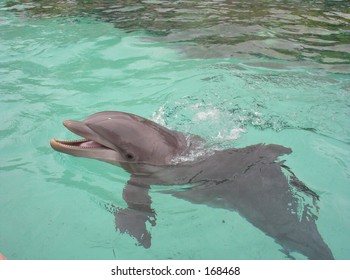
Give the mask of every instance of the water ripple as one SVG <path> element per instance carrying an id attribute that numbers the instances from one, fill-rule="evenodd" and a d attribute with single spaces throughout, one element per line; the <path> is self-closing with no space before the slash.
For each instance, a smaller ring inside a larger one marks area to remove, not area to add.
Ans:
<path id="1" fill-rule="evenodd" d="M 22 16 L 47 17 L 74 17 L 79 16 L 92 17 L 113 23 L 116 27 L 129 31 L 143 30 L 155 35 L 154 39 L 172 44 L 186 52 L 188 56 L 200 58 L 217 57 L 264 57 L 294 61 L 306 61 L 333 72 L 349 73 L 350 53 L 350 6 L 348 1 L 310 1 L 292 0 L 280 1 L 276 0 L 266 1 L 257 0 L 239 1 L 218 0 L 212 1 L 154 1 L 147 0 L 137 1 L 127 0 L 115 2 L 110 0 L 90 1 L 64 1 L 54 2 L 46 0 L 37 1 L 29 0 L 23 0 L 18 3 L 9 1 L 6 8 Z"/>

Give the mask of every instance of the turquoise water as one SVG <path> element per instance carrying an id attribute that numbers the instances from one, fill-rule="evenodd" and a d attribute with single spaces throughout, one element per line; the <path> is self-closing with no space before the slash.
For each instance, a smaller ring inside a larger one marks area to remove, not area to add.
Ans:
<path id="1" fill-rule="evenodd" d="M 253 11 L 248 4 L 235 14 L 225 13 L 230 23 L 224 29 L 217 21 L 219 7 L 193 11 L 179 6 L 180 16 L 154 21 L 145 0 L 142 7 L 115 8 L 81 7 L 77 9 L 39 6 L 38 2 L 7 3 L 0 1 L 0 251 L 10 259 L 285 259 L 279 245 L 236 213 L 192 204 L 161 193 L 154 187 L 151 193 L 153 206 L 157 213 L 157 225 L 151 229 L 152 245 L 148 250 L 138 246 L 133 238 L 115 231 L 114 216 L 105 209 L 106 204 L 125 206 L 121 193 L 129 175 L 117 167 L 96 161 L 72 157 L 54 152 L 49 145 L 50 138 L 75 138 L 60 124 L 67 119 L 82 119 L 96 111 L 111 110 L 131 112 L 154 120 L 172 129 L 198 134 L 219 147 L 241 147 L 262 142 L 279 144 L 293 148 L 293 153 L 286 157 L 288 165 L 307 186 L 320 195 L 318 229 L 337 259 L 350 259 L 350 75 L 350 65 L 349 8 L 341 1 L 319 1 L 309 9 L 297 9 L 287 1 L 260 1 L 269 4 Z M 125 19 L 105 16 L 127 10 L 130 15 L 137 14 L 141 20 L 130 27 Z M 204 14 L 212 24 L 201 25 L 199 17 Z M 273 25 L 270 19 L 277 16 L 286 21 Z M 154 8 L 158 2 L 147 1 Z M 270 11 L 270 17 L 259 11 Z M 233 32 L 241 34 L 233 40 Z M 169 22 L 175 25 L 170 31 Z"/>

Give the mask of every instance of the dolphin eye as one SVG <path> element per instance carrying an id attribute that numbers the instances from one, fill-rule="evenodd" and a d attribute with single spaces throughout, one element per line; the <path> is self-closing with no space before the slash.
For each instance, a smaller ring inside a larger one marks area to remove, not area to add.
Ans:
<path id="1" fill-rule="evenodd" d="M 131 153 L 127 153 L 126 155 L 126 159 L 130 160 L 134 160 L 135 156 Z"/>

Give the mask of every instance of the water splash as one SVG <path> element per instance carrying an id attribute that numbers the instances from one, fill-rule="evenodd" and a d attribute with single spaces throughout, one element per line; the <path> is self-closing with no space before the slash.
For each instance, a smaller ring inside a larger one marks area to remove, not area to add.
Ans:
<path id="1" fill-rule="evenodd" d="M 226 108 L 204 101 L 195 103 L 191 103 L 192 97 L 186 97 L 173 103 L 171 102 L 164 104 L 153 114 L 153 119 L 154 121 L 171 129 L 180 131 L 184 133 L 198 135 L 202 137 L 206 140 L 206 147 L 204 153 L 208 153 L 212 149 L 220 149 L 233 146 L 233 140 L 239 139 L 242 133 L 246 131 L 241 125 L 241 117 L 233 114 Z M 199 150 L 194 150 L 192 155 L 186 155 L 186 158 L 182 158 L 181 160 L 186 161 L 202 156 L 200 151 L 204 148 L 199 146 Z"/>

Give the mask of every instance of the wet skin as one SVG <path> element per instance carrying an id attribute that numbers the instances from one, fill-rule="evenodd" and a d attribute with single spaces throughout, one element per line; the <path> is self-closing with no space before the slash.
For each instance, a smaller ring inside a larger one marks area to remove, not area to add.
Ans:
<path id="1" fill-rule="evenodd" d="M 115 216 L 116 227 L 121 233 L 125 232 L 137 239 L 139 244 L 148 249 L 151 245 L 151 235 L 147 228 L 147 223 L 156 226 L 156 213 L 151 206 L 152 202 L 148 192 L 151 185 L 191 185 L 192 187 L 163 192 L 193 203 L 236 211 L 248 221 L 280 244 L 287 256 L 291 257 L 288 252 L 296 251 L 311 259 L 334 259 L 333 254 L 318 231 L 316 223 L 318 208 L 315 204 L 319 198 L 317 194 L 304 185 L 282 161 L 278 161 L 279 156 L 291 153 L 291 149 L 278 145 L 257 144 L 243 148 L 209 151 L 191 160 L 183 161 L 178 159 L 185 158 L 203 148 L 204 140 L 198 136 L 185 134 L 170 130 L 144 118 L 132 114 L 120 112 L 100 112 L 90 116 L 83 121 L 65 121 L 64 125 L 70 130 L 85 139 L 74 141 L 58 140 L 52 139 L 50 143 L 53 149 L 70 155 L 101 160 L 125 169 L 131 176 L 123 191 L 123 197 L 129 207 L 123 209 L 115 207 L 111 210 Z M 307 203 L 307 198 L 313 202 Z"/>

